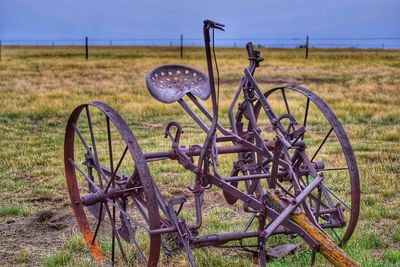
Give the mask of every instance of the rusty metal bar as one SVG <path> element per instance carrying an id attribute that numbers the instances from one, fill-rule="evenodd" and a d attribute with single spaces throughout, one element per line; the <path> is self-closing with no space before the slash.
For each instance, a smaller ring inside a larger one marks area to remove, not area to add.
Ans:
<path id="1" fill-rule="evenodd" d="M 298 205 L 300 205 L 303 200 L 317 187 L 323 179 L 323 176 L 318 176 L 294 199 L 292 201 L 280 214 L 264 231 L 263 234 L 264 237 L 267 238 L 281 225 L 283 221 L 287 219 L 290 214 L 296 209 Z"/>
<path id="2" fill-rule="evenodd" d="M 178 100 L 178 102 L 181 106 L 194 120 L 203 130 L 203 131 L 207 133 L 209 130 L 209 128 L 204 122 L 188 105 L 182 98 Z"/>
<path id="3" fill-rule="evenodd" d="M 172 150 L 168 150 L 170 151 L 158 152 L 150 152 L 144 153 L 144 158 L 148 161 L 152 159 L 159 159 L 157 158 L 164 159 L 170 159 L 174 158 L 175 154 L 176 153 Z M 248 147 L 241 145 L 235 145 L 233 146 L 227 146 L 217 147 L 218 154 L 226 154 L 242 152 L 251 151 Z M 183 152 L 188 156 L 199 156 L 201 151 L 200 147 L 194 146 L 196 147 L 186 148 L 179 148 L 179 150 Z"/>

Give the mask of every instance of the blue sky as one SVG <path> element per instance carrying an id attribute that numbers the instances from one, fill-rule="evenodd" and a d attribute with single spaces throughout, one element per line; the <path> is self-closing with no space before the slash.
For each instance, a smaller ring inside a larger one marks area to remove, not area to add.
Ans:
<path id="1" fill-rule="evenodd" d="M 149 0 L 145 1 L 109 0 L 79 0 L 0 0 L 0 39 L 47 39 L 80 38 L 85 35 L 94 38 L 177 38 L 181 32 L 187 38 L 193 38 L 202 37 L 201 28 L 203 19 L 208 18 L 225 23 L 227 31 L 221 37 L 226 38 L 281 38 L 302 37 L 308 35 L 312 37 L 400 37 L 400 0 L 339 0 L 331 1 L 317 0 L 301 1 L 297 0 L 267 1 L 241 1 L 233 0 L 229 1 L 205 0 L 199 1 Z"/>

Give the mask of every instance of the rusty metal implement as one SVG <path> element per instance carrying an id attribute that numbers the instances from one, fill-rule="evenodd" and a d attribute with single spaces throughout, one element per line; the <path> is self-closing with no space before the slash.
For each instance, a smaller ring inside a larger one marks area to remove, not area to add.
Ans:
<path id="1" fill-rule="evenodd" d="M 310 263 L 314 264 L 316 253 L 320 253 L 335 266 L 360 266 L 357 262 L 347 256 L 341 248 L 351 237 L 356 226 L 360 208 L 360 190 L 358 170 L 352 147 L 342 125 L 327 104 L 313 92 L 297 85 L 284 85 L 263 92 L 253 75 L 263 59 L 250 42 L 246 46 L 249 62 L 228 111 L 230 127 L 223 126 L 218 118 L 219 84 L 219 74 L 214 49 L 214 30 L 224 30 L 224 25 L 206 19 L 203 26 L 208 75 L 191 67 L 180 65 L 165 65 L 154 68 L 146 77 L 146 83 L 151 95 L 160 102 L 169 103 L 177 102 L 194 121 L 205 134 L 203 144 L 181 145 L 180 139 L 184 129 L 174 120 L 167 124 L 164 137 L 171 139 L 171 150 L 156 152 L 143 152 L 129 126 L 113 108 L 101 102 L 92 102 L 78 106 L 72 113 L 67 123 L 64 148 L 65 170 L 72 208 L 85 241 L 93 257 L 99 261 L 112 264 L 125 261 L 134 266 L 142 265 L 153 266 L 160 264 L 160 253 L 164 251 L 163 261 L 168 261 L 169 254 L 184 252 L 190 265 L 197 266 L 192 249 L 208 246 L 241 249 L 253 253 L 258 259 L 260 266 L 266 266 L 269 257 L 285 255 L 296 248 L 302 239 L 312 250 Z M 219 188 L 228 205 L 235 205 L 242 209 L 243 227 L 238 231 L 200 235 L 203 222 L 202 209 L 205 195 L 211 187 Z M 185 195 L 165 199 L 166 194 L 161 191 L 150 171 L 149 164 L 164 160 L 175 160 L 194 175 L 193 182 L 188 187 L 189 197 Z M 232 169 L 228 172 L 219 169 L 219 163 L 224 156 L 232 161 Z M 278 247 L 270 247 L 268 240 L 276 235 L 287 235 Z M 212 111 L 208 111 L 200 101 L 211 98 Z M 193 215 L 191 220 L 185 220 L 182 211 Z"/>

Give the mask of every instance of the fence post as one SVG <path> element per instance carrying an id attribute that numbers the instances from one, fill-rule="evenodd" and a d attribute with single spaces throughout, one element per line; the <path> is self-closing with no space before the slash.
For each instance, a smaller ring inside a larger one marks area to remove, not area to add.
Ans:
<path id="1" fill-rule="evenodd" d="M 2 54 L 1 56 L 2 48 L 2 42 L 0 39 L 0 60 L 1 62 Z"/>
<path id="2" fill-rule="evenodd" d="M 309 49 L 309 36 L 307 35 L 306 39 L 306 43 L 305 47 L 306 49 L 305 54 L 305 58 L 308 59 Z"/>
<path id="3" fill-rule="evenodd" d="M 88 48 L 88 37 L 85 37 L 85 56 L 87 61 L 89 56 L 88 51 L 89 53 Z"/>
<path id="4" fill-rule="evenodd" d="M 183 34 L 181 34 L 180 39 L 180 54 L 182 60 L 183 57 Z"/>

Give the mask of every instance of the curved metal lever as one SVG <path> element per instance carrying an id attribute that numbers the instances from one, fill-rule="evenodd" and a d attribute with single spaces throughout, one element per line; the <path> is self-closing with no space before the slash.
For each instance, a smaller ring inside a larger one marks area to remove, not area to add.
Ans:
<path id="1" fill-rule="evenodd" d="M 173 144 L 173 147 L 178 147 L 179 145 L 180 137 L 183 132 L 184 132 L 182 128 L 177 122 L 173 121 L 172 121 L 170 122 L 169 122 L 165 129 L 164 138 L 165 138 L 169 137 L 171 140 Z M 171 127 L 175 127 L 176 129 L 175 135 L 174 137 L 171 133 Z"/>
<path id="2" fill-rule="evenodd" d="M 226 31 L 224 29 L 225 25 L 214 21 L 208 20 L 204 20 L 204 28 L 214 28 L 222 31 Z"/>

